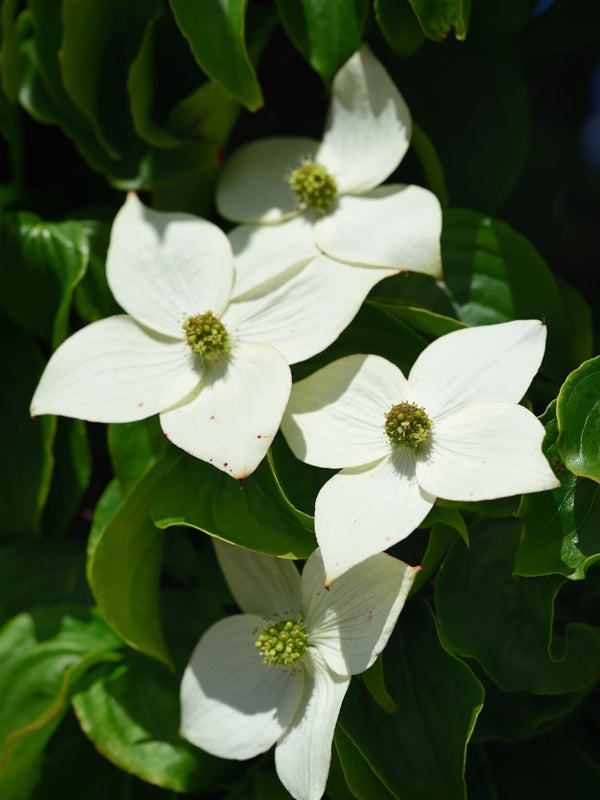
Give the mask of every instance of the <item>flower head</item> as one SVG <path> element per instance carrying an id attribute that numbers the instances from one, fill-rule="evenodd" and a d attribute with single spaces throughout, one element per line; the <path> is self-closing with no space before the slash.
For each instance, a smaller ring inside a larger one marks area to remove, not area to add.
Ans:
<path id="1" fill-rule="evenodd" d="M 313 465 L 343 469 L 323 486 L 316 499 L 315 527 L 329 583 L 354 565 L 408 536 L 423 520 L 438 497 L 458 501 L 476 501 L 556 488 L 559 484 L 541 450 L 544 427 L 530 411 L 518 404 L 538 369 L 544 353 L 546 330 L 543 324 L 533 319 L 464 329 L 440 337 L 422 352 L 406 378 L 397 366 L 375 355 L 353 355 L 336 361 L 294 385 L 281 428 L 295 456 Z"/>
<path id="2" fill-rule="evenodd" d="M 156 212 L 144 206 L 132 192 L 114 219 L 107 259 L 107 276 L 112 292 L 127 314 L 100 320 L 73 334 L 51 357 L 30 404 L 32 416 L 52 413 L 100 422 L 130 422 L 158 414 L 164 432 L 175 445 L 235 477 L 245 477 L 255 469 L 276 435 L 291 387 L 290 363 L 308 358 L 331 343 L 349 321 L 345 293 L 356 291 L 351 284 L 340 296 L 339 272 L 320 276 L 304 265 L 250 288 L 246 264 L 235 265 L 230 241 L 216 225 L 188 214 Z"/>
<path id="3" fill-rule="evenodd" d="M 280 256 L 269 263 L 270 273 L 305 259 L 319 259 L 322 272 L 334 261 L 344 264 L 348 270 L 369 270 L 370 287 L 386 276 L 405 269 L 440 277 L 441 271 L 440 249 L 441 211 L 437 198 L 423 187 L 395 184 L 380 186 L 395 170 L 409 147 L 412 124 L 408 108 L 387 72 L 365 44 L 343 65 L 334 78 L 329 113 L 322 142 L 300 137 L 276 137 L 252 142 L 237 150 L 225 163 L 217 189 L 216 202 L 222 216 L 242 224 L 230 234 L 235 251 L 247 259 L 253 256 L 243 252 L 249 239 L 271 239 Z M 281 225 L 286 231 L 285 237 L 275 231 Z"/>
<path id="4" fill-rule="evenodd" d="M 292 562 L 251 552 L 215 540 L 219 562 L 236 601 L 244 613 L 216 622 L 201 638 L 184 673 L 181 689 L 182 734 L 190 741 L 215 756 L 246 760 L 276 745 L 275 760 L 278 777 L 296 800 L 319 800 L 325 790 L 335 724 L 351 676 L 367 669 L 386 645 L 418 569 L 382 553 L 353 568 L 328 591 L 324 589 L 324 570 L 318 549 L 307 560 L 301 577 Z"/>

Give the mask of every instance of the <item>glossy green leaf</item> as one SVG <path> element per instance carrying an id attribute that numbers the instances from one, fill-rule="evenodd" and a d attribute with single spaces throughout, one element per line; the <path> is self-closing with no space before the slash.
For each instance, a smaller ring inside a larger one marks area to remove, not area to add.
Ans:
<path id="1" fill-rule="evenodd" d="M 121 663 L 101 665 L 79 684 L 73 698 L 73 706 L 83 730 L 100 752 L 118 766 L 150 783 L 179 792 L 200 792 L 215 791 L 229 763 L 210 756 L 182 739 L 179 734 L 179 678 L 170 673 L 165 667 L 138 654 L 129 651 Z"/>
<path id="2" fill-rule="evenodd" d="M 457 39 L 466 39 L 471 7 L 471 0 L 409 0 L 414 11 L 425 34 L 432 40 L 441 41 L 453 28 Z"/>
<path id="3" fill-rule="evenodd" d="M 88 238 L 89 250 L 89 258 L 86 272 L 82 280 L 77 284 L 74 294 L 74 305 L 77 312 L 84 321 L 89 323 L 123 312 L 115 300 L 106 280 L 105 262 L 111 228 L 108 224 L 94 220 L 83 220 L 81 224 Z"/>
<path id="4" fill-rule="evenodd" d="M 293 558 L 307 558 L 316 546 L 313 532 L 313 519 L 294 508 L 282 492 L 265 458 L 256 471 L 242 482 L 236 481 L 211 465 L 171 448 L 147 476 L 148 480 L 157 468 L 162 472 L 161 478 L 154 489 L 151 510 L 154 523 L 161 528 L 177 525 L 187 525 L 234 543 L 265 553 Z"/>
<path id="5" fill-rule="evenodd" d="M 592 684 L 600 670 L 600 634 L 589 626 L 573 621 L 567 624 L 563 633 L 553 630 L 554 608 L 557 595 L 566 579 L 555 575 L 533 578 L 518 578 L 513 575 L 513 566 L 521 532 L 521 523 L 517 520 L 488 520 L 471 530 L 471 545 L 468 550 L 459 540 L 454 544 L 439 570 L 436 582 L 435 600 L 442 638 L 447 647 L 459 655 L 476 659 L 493 681 L 504 691 L 524 691 L 542 694 L 561 694 L 579 691 Z"/>
<path id="6" fill-rule="evenodd" d="M 21 535 L 34 535 L 39 533 L 42 509 L 48 494 L 54 465 L 51 450 L 56 428 L 56 418 L 47 416 L 32 421 L 28 410 L 32 395 L 44 365 L 44 359 L 33 339 L 25 332 L 20 330 L 5 320 L 0 320 L 0 336 L 2 340 L 0 351 L 0 368 L 5 386 L 10 389 L 0 393 L 0 417 L 4 423 L 2 435 L 3 457 L 0 461 L 0 501 L 2 508 L 0 523 L 0 533 L 10 537 Z"/>
<path id="7" fill-rule="evenodd" d="M 409 57 L 425 41 L 425 36 L 408 2 L 395 0 L 375 0 L 374 5 L 375 16 L 387 43 L 396 56 Z"/>
<path id="8" fill-rule="evenodd" d="M 544 319 L 548 329 L 546 354 L 542 368 L 559 383 L 568 367 L 568 351 L 565 345 L 565 316 L 559 293 L 550 270 L 530 243 L 507 225 L 477 212 L 459 209 L 450 209 L 445 213 L 442 246 L 445 283 L 458 318 L 469 325 L 477 325 L 502 322 L 514 319 Z"/>
<path id="9" fill-rule="evenodd" d="M 398 711 L 391 715 L 379 708 L 359 681 L 353 681 L 342 707 L 339 724 L 343 731 L 361 753 L 385 787 L 397 798 L 428 798 L 462 800 L 465 796 L 463 777 L 466 747 L 483 701 L 482 687 L 466 665 L 446 652 L 440 645 L 431 611 L 423 602 L 414 599 L 405 607 L 383 655 L 387 686 L 398 705 Z"/>
<path id="10" fill-rule="evenodd" d="M 168 445 L 157 416 L 138 422 L 108 425 L 108 444 L 114 471 L 119 481 L 122 494 L 125 495 L 132 487 L 155 462 L 165 450 Z"/>
<path id="11" fill-rule="evenodd" d="M 132 490 L 115 512 L 111 505 L 119 499 L 119 491 L 112 488 L 103 507 L 109 520 L 99 534 L 94 530 L 88 553 L 88 579 L 98 607 L 111 628 L 131 646 L 171 666 L 171 661 L 166 649 L 160 623 L 159 584 L 164 534 L 157 530 L 149 516 L 149 509 L 165 471 L 164 465 L 159 463 Z"/>
<path id="12" fill-rule="evenodd" d="M 19 325 L 56 348 L 67 334 L 69 312 L 74 289 L 85 273 L 89 256 L 89 246 L 85 231 L 81 223 L 74 221 L 55 223 L 44 222 L 33 213 L 8 214 L 2 219 L 0 256 L 0 295 L 5 313 Z"/>
<path id="13" fill-rule="evenodd" d="M 523 532 L 516 555 L 515 573 L 524 576 L 558 574 L 574 580 L 580 580 L 584 578 L 589 567 L 600 559 L 600 542 L 597 535 L 600 525 L 600 488 L 596 482 L 578 477 L 564 468 L 557 445 L 558 428 L 555 413 L 557 405 L 553 403 L 541 419 L 546 426 L 546 435 L 543 446 L 545 455 L 553 466 L 561 484 L 556 490 L 523 496 L 517 515 L 523 520 Z"/>
<path id="14" fill-rule="evenodd" d="M 380 309 L 392 318 L 404 322 L 417 332 L 433 339 L 464 327 L 465 324 L 456 319 L 435 313 L 426 308 L 420 308 L 394 298 L 386 299 L 382 297 L 367 300 L 368 304 Z"/>
<path id="15" fill-rule="evenodd" d="M 69 697 L 76 684 L 89 669 L 99 662 L 120 658 L 115 651 L 121 644 L 108 629 L 97 614 L 77 607 L 52 607 L 17 616 L 0 631 L 0 694 L 3 700 L 0 722 L 0 741 L 2 768 L 0 772 L 0 795 L 15 800 L 26 800 L 37 779 L 44 747 L 68 708 Z"/>
<path id="16" fill-rule="evenodd" d="M 146 13 L 145 26 L 139 49 L 129 68 L 127 80 L 127 88 L 131 106 L 132 121 L 138 135 L 145 140 L 158 147 L 174 147 L 181 143 L 181 139 L 172 133 L 153 118 L 152 111 L 154 96 L 154 69 L 156 26 L 165 11 L 161 0 L 154 0 L 146 5 Z"/>
<path id="17" fill-rule="evenodd" d="M 176 20 L 198 63 L 208 76 L 223 86 L 237 99 L 250 110 L 256 110 L 263 105 L 262 93 L 255 72 L 248 55 L 245 34 L 245 21 L 247 0 L 205 0 L 200 4 L 192 0 L 169 0 Z"/>
<path id="18" fill-rule="evenodd" d="M 567 469 L 579 476 L 590 478 L 600 483 L 600 356 L 583 363 L 567 377 L 560 390 L 557 400 L 556 410 L 559 432 L 557 444 L 559 454 Z"/>
<path id="19" fill-rule="evenodd" d="M 384 785 L 366 761 L 358 749 L 340 726 L 337 726 L 334 739 L 335 748 L 341 764 L 346 782 L 351 790 L 352 796 L 361 800 L 391 800 L 395 797 Z"/>
<path id="20" fill-rule="evenodd" d="M 368 0 L 276 0 L 280 18 L 288 36 L 294 45 L 313 68 L 329 84 L 337 71 L 352 55 L 360 45 L 368 8 Z"/>

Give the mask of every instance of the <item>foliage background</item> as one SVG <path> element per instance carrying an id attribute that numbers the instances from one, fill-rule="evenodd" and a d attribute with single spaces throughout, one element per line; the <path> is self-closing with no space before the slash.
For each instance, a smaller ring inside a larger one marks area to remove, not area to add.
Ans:
<path id="1" fill-rule="evenodd" d="M 50 352 L 74 329 L 117 310 L 104 279 L 104 260 L 111 220 L 130 188 L 157 209 L 190 211 L 221 223 L 212 202 L 221 159 L 241 143 L 269 134 L 321 135 L 331 78 L 362 41 L 367 41 L 390 72 L 411 108 L 415 124 L 411 150 L 392 179 L 428 185 L 444 205 L 444 282 L 415 275 L 391 277 L 375 288 L 354 322 L 327 351 L 294 369 L 297 378 L 347 352 L 376 352 L 407 369 L 430 340 L 461 325 L 545 316 L 549 334 L 546 359 L 526 399 L 547 425 L 546 450 L 562 481 L 561 490 L 482 504 L 438 504 L 421 528 L 392 552 L 425 568 L 382 659 L 364 679 L 355 679 L 340 716 L 327 795 L 331 800 L 441 798 L 591 797 L 600 787 L 599 626 L 600 452 L 597 270 L 600 244 L 600 5 L 591 0 L 388 0 L 169 0 L 3 0 L 1 5 L 0 326 L 2 331 L 0 581 L 0 795 L 14 800 L 51 798 L 284 798 L 269 755 L 242 764 L 210 758 L 178 737 L 178 681 L 200 632 L 235 606 L 215 566 L 207 531 L 269 553 L 305 558 L 314 547 L 311 515 L 317 490 L 330 473 L 297 463 L 278 436 L 269 457 L 244 486 L 167 445 L 155 421 L 108 427 L 64 419 L 28 419 L 28 402 Z"/>

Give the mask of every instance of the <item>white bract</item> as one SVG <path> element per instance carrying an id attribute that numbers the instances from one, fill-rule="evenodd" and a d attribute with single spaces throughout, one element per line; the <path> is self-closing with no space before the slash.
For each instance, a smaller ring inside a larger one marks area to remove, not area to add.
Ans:
<path id="1" fill-rule="evenodd" d="M 339 285 L 339 272 L 320 276 L 306 264 L 248 290 L 245 264 L 235 265 L 231 246 L 225 234 L 214 224 L 189 214 L 157 212 L 145 207 L 132 192 L 114 219 L 107 258 L 107 279 L 115 298 L 127 313 L 94 322 L 67 339 L 51 357 L 33 397 L 31 415 L 56 414 L 97 422 L 132 422 L 159 413 L 162 430 L 175 445 L 239 479 L 250 474 L 265 455 L 279 427 L 292 384 L 289 364 L 308 358 L 332 343 L 350 319 L 345 288 Z M 271 257 L 267 249 L 261 253 L 265 262 Z"/>
<path id="2" fill-rule="evenodd" d="M 219 562 L 236 602 L 244 613 L 217 622 L 203 634 L 185 670 L 181 687 L 181 733 L 190 741 L 215 756 L 246 760 L 276 745 L 275 764 L 279 778 L 295 800 L 318 800 L 322 797 L 328 775 L 335 724 L 351 677 L 369 668 L 387 643 L 419 567 L 413 567 L 382 553 L 353 568 L 328 591 L 324 587 L 323 565 L 318 549 L 307 560 L 301 577 L 292 562 L 244 550 L 215 540 Z"/>
<path id="3" fill-rule="evenodd" d="M 546 336 L 545 326 L 537 320 L 524 320 L 459 330 L 438 338 L 421 353 L 406 378 L 398 367 L 377 355 L 354 355 L 338 360 L 294 385 L 281 429 L 295 455 L 306 463 L 328 468 L 344 468 L 323 486 L 316 499 L 315 527 L 329 583 L 352 566 L 404 539 L 421 523 L 438 497 L 456 501 L 478 501 L 556 488 L 559 484 L 541 449 L 545 429 L 536 417 L 519 403 L 542 362 Z"/>
<path id="4" fill-rule="evenodd" d="M 296 137 L 274 137 L 245 144 L 226 161 L 217 189 L 216 202 L 221 215 L 243 224 L 230 233 L 235 255 L 256 265 L 253 279 L 257 281 L 297 263 L 314 259 L 322 273 L 332 268 L 364 273 L 365 291 L 355 309 L 376 282 L 403 269 L 441 276 L 440 242 L 441 210 L 436 196 L 419 186 L 395 184 L 380 186 L 399 165 L 408 148 L 411 134 L 411 118 L 407 106 L 386 71 L 366 45 L 360 48 L 338 72 L 332 84 L 332 96 L 323 141 Z M 277 257 L 262 265 L 252 250 L 268 238 Z"/>

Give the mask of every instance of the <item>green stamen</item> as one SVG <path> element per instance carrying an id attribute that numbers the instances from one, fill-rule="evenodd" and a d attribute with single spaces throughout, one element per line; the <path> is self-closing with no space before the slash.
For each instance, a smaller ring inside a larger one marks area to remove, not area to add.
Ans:
<path id="1" fill-rule="evenodd" d="M 431 432 L 432 423 L 424 409 L 413 403 L 403 402 L 394 406 L 386 413 L 384 429 L 391 443 L 406 447 L 417 448 L 428 440 Z"/>
<path id="2" fill-rule="evenodd" d="M 337 195 L 337 185 L 333 176 L 321 165 L 307 159 L 291 173 L 288 180 L 290 187 L 295 193 L 301 207 L 315 210 L 318 214 L 323 214 L 333 202 Z"/>
<path id="3" fill-rule="evenodd" d="M 229 350 L 228 335 L 226 328 L 216 316 L 210 310 L 205 313 L 189 317 L 183 324 L 187 342 L 193 352 L 207 360 L 215 359 L 223 353 Z"/>
<path id="4" fill-rule="evenodd" d="M 274 664 L 289 666 L 295 664 L 304 653 L 308 645 L 308 636 L 303 627 L 300 620 L 296 622 L 291 620 L 282 620 L 264 629 L 255 643 L 255 647 L 261 651 L 263 663 L 267 665 Z"/>

